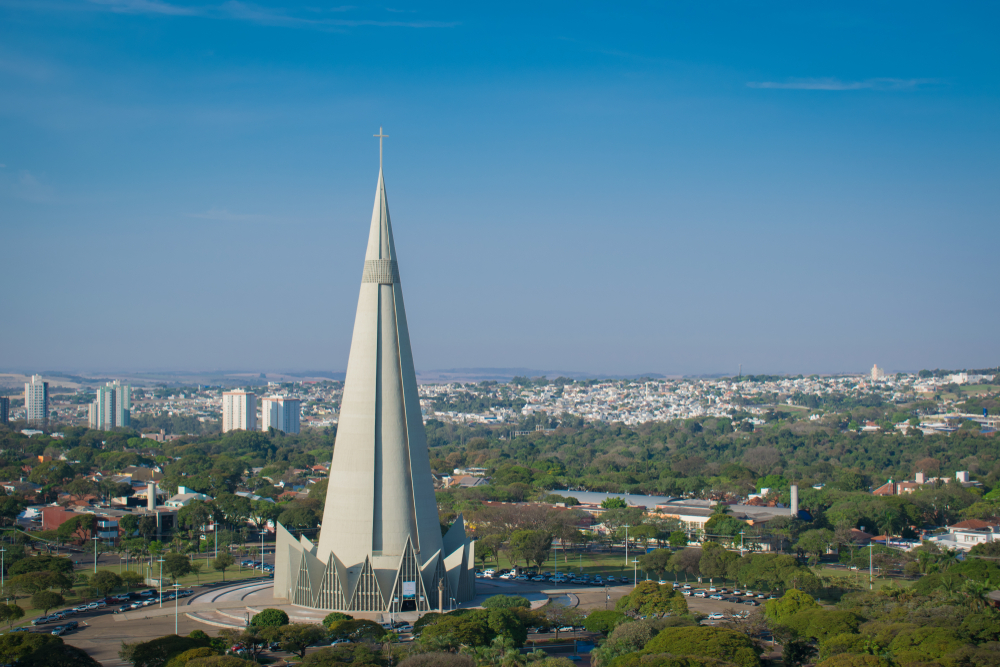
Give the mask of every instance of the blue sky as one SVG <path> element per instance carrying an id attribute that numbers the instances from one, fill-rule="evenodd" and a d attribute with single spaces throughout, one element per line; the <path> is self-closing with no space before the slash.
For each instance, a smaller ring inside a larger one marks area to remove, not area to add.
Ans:
<path id="1" fill-rule="evenodd" d="M 417 368 L 524 367 L 608 373 L 645 373 L 792 372 L 978 367 L 997 365 L 999 168 L 997 7 L 991 3 L 839 3 L 824 9 L 801 3 L 401 3 L 348 6 L 296 3 L 0 0 L 0 279 L 5 287 L 0 368 L 14 370 L 345 369 L 378 168 L 377 130 L 386 128 L 386 177 Z"/>

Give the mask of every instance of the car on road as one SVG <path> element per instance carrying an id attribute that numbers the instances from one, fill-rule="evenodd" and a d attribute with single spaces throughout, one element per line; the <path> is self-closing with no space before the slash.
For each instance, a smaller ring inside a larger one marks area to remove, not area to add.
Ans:
<path id="1" fill-rule="evenodd" d="M 693 593 L 689 590 L 683 590 L 682 593 L 682 595 L 686 597 L 690 597 L 692 594 Z"/>
<path id="2" fill-rule="evenodd" d="M 779 599 L 779 597 L 778 596 L 774 594 L 770 594 L 766 599 L 771 600 Z"/>
<path id="3" fill-rule="evenodd" d="M 716 593 L 709 596 L 710 599 L 719 600 L 721 600 L 720 601 L 725 599 L 724 596 L 718 593 Z"/>
<path id="4" fill-rule="evenodd" d="M 414 628 L 412 624 L 406 624 L 397 629 L 399 630 L 398 631 L 402 633 L 410 633 L 412 632 Z"/>
<path id="5" fill-rule="evenodd" d="M 82 613 L 87 611 L 89 610 L 87 605 L 81 605 L 75 608 L 74 607 L 74 611 L 78 613 Z"/>
<path id="6" fill-rule="evenodd" d="M 748 606 L 759 606 L 759 604 L 756 600 L 750 599 L 749 599 L 742 603 Z"/>
<path id="7" fill-rule="evenodd" d="M 614 583 L 616 580 L 614 576 L 610 575 L 605 578 L 606 583 Z"/>
<path id="8" fill-rule="evenodd" d="M 350 639 L 344 638 L 337 638 L 339 639 L 334 639 L 329 645 L 334 646 L 340 644 L 348 644 L 352 643 Z"/>
<path id="9" fill-rule="evenodd" d="M 762 593 L 756 595 L 756 599 L 765 599 L 767 598 L 766 594 Z"/>
<path id="10" fill-rule="evenodd" d="M 19 628 L 15 628 L 10 632 L 30 632 L 29 628 L 25 627 L 17 627 Z"/>
<path id="11" fill-rule="evenodd" d="M 564 626 L 558 628 L 559 633 L 560 632 L 574 632 L 575 628 L 572 626 Z"/>
<path id="12" fill-rule="evenodd" d="M 32 625 L 36 626 L 45 624 L 55 620 L 52 616 L 41 616 L 36 618 L 32 621 Z"/>
<path id="13" fill-rule="evenodd" d="M 705 598 L 707 597 L 707 593 L 703 590 L 699 590 L 694 593 L 694 596 L 700 598 Z"/>
<path id="14" fill-rule="evenodd" d="M 685 590 L 691 590 L 692 588 L 693 587 L 689 584 L 685 584 L 681 587 Z"/>
<path id="15" fill-rule="evenodd" d="M 716 612 L 708 614 L 708 619 L 711 620 L 720 620 L 724 619 L 724 614 Z"/>
<path id="16" fill-rule="evenodd" d="M 132 609 L 132 605 L 123 605 L 114 611 L 115 614 L 122 613 L 133 610 Z"/>
<path id="17" fill-rule="evenodd" d="M 157 603 L 157 599 L 148 599 L 141 603 L 141 606 L 145 607 L 153 605 Z"/>

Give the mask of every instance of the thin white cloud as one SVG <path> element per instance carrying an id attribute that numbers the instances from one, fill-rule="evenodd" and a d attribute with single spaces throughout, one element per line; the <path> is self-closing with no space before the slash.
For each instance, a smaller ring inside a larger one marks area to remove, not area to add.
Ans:
<path id="1" fill-rule="evenodd" d="M 199 9 L 183 7 L 156 0 L 89 0 L 93 3 L 105 7 L 110 11 L 118 13 L 175 15 L 197 15 L 201 13 Z"/>
<path id="2" fill-rule="evenodd" d="M 268 216 L 252 214 L 247 214 L 233 213 L 226 209 L 213 207 L 203 213 L 198 213 L 188 214 L 188 217 L 217 221 L 228 222 L 263 222 L 271 220 Z"/>
<path id="3" fill-rule="evenodd" d="M 762 89 L 793 90 L 848 91 L 857 90 L 881 90 L 885 91 L 902 90 L 911 90 L 926 85 L 936 83 L 936 80 L 930 79 L 875 78 L 858 81 L 845 81 L 834 78 L 815 78 L 813 79 L 792 79 L 782 82 L 748 82 L 747 87 Z"/>
<path id="4" fill-rule="evenodd" d="M 311 9 L 307 17 L 299 16 L 285 10 L 266 7 L 238 0 L 230 0 L 221 4 L 187 7 L 161 0 L 89 0 L 91 6 L 100 10 L 126 14 L 191 16 L 242 21 L 268 26 L 325 29 L 336 29 L 367 26 L 378 27 L 439 28 L 457 26 L 458 22 L 334 18 L 324 17 L 324 14 L 348 12 L 357 8 L 350 6 L 337 6 L 319 10 Z M 10 0 L 0 0 L 0 4 L 5 4 Z"/>

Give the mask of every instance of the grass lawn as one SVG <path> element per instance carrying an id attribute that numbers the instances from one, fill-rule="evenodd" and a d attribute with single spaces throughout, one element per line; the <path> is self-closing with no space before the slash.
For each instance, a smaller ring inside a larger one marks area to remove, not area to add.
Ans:
<path id="1" fill-rule="evenodd" d="M 868 569 L 853 570 L 827 567 L 821 565 L 812 569 L 819 576 L 834 578 L 852 579 L 860 583 L 863 588 L 867 585 L 868 577 Z M 874 585 L 874 589 L 878 590 L 889 585 L 900 588 L 906 588 L 913 585 L 914 580 L 881 576 L 878 575 L 876 570 Z"/>
<path id="2" fill-rule="evenodd" d="M 214 570 L 207 563 L 211 561 L 199 558 L 194 561 L 203 566 L 203 573 L 197 577 L 193 574 L 182 577 L 177 581 L 186 589 L 202 584 L 214 583 L 223 581 L 222 573 Z M 53 612 L 77 606 L 84 603 L 93 601 L 92 597 L 88 598 L 82 597 L 83 587 L 77 584 L 69 594 L 64 596 L 65 603 L 49 610 Z M 258 570 L 247 569 L 234 565 L 225 572 L 225 583 L 262 577 L 262 573 Z M 23 619 L 15 623 L 14 627 L 30 624 L 31 620 L 40 615 L 44 610 L 31 608 L 31 596 L 11 600 L 23 608 L 25 612 Z M 119 574 L 126 569 L 117 565 L 98 565 L 98 571 L 104 570 Z M 128 569 L 147 575 L 148 561 L 140 566 L 130 562 Z M 78 568 L 74 570 L 74 575 L 82 573 L 92 575 L 95 571 L 91 568 Z M 159 565 L 154 560 L 154 567 L 149 571 L 154 579 L 159 575 Z M 167 583 L 164 587 L 164 595 L 174 589 Z M 133 590 L 147 590 L 149 586 L 143 585 Z M 111 594 L 124 593 L 126 589 L 120 588 Z"/>

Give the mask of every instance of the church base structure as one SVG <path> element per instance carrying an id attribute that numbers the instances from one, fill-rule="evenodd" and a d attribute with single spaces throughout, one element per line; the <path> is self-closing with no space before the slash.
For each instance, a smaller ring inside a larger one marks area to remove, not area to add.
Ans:
<path id="1" fill-rule="evenodd" d="M 292 605 L 334 611 L 399 613 L 409 611 L 441 611 L 448 608 L 452 600 L 459 602 L 471 601 L 476 595 L 474 542 L 466 537 L 464 519 L 460 516 L 442 540 L 442 549 L 423 558 L 408 539 L 400 555 L 373 552 L 360 563 L 344 564 L 335 553 L 318 554 L 318 546 L 305 537 L 296 538 L 280 524 L 277 525 L 275 564 L 274 597 L 285 597 Z"/>

